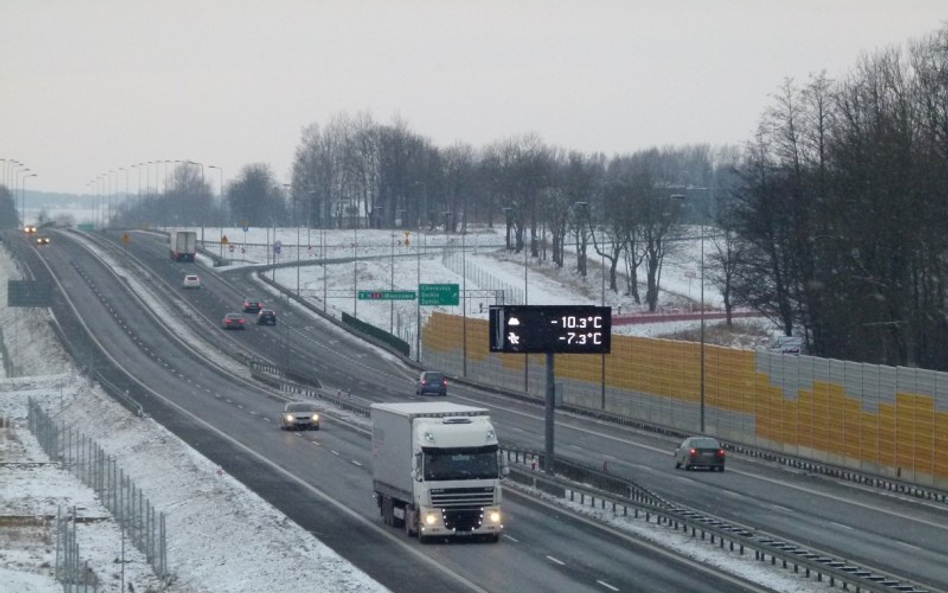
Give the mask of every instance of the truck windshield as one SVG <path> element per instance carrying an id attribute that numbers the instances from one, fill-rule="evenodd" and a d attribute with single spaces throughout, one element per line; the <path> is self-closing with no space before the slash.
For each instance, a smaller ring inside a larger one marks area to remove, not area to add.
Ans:
<path id="1" fill-rule="evenodd" d="M 440 449 L 423 448 L 423 454 L 424 480 L 430 480 L 489 479 L 499 478 L 497 453 L 498 447 L 493 445 L 485 447 Z"/>

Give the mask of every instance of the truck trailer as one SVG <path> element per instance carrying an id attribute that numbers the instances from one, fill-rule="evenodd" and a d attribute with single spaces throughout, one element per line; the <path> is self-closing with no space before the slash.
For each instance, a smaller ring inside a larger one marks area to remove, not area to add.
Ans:
<path id="1" fill-rule="evenodd" d="M 417 536 L 422 543 L 441 538 L 476 537 L 497 542 L 504 528 L 501 510 L 501 481 L 508 471 L 487 409 L 444 402 L 409 402 L 371 404 L 373 471 L 373 482 L 376 499 L 384 524 L 404 529 L 409 536 Z"/>
<path id="2" fill-rule="evenodd" d="M 195 258 L 197 239 L 197 233 L 194 231 L 175 231 L 170 234 L 169 239 L 171 256 L 171 260 L 178 261 L 194 262 Z"/>

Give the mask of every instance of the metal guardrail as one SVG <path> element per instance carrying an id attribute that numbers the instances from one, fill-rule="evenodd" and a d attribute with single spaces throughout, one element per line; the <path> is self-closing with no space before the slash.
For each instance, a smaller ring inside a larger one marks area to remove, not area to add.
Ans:
<path id="1" fill-rule="evenodd" d="M 876 474 L 871 474 L 835 465 L 735 442 L 718 439 L 728 451 L 833 478 L 874 487 L 921 499 L 948 505 L 948 491 L 923 486 Z M 679 429 L 634 418 L 622 417 L 606 412 L 565 404 L 557 408 L 568 412 L 660 435 L 683 439 L 694 435 Z M 537 398 L 524 396 L 517 399 L 534 403 L 538 402 Z"/>
<path id="2" fill-rule="evenodd" d="M 514 482 L 589 508 L 633 518 L 644 518 L 646 522 L 673 529 L 742 555 L 748 550 L 752 550 L 757 560 L 790 569 L 821 582 L 827 580 L 832 587 L 840 583 L 844 589 L 852 588 L 873 593 L 937 593 L 935 589 L 877 570 L 864 567 L 850 561 L 817 551 L 797 543 L 780 538 L 679 505 L 665 501 L 647 489 L 632 482 L 628 483 L 629 495 L 620 495 L 588 485 L 597 481 L 596 472 L 584 478 L 576 476 L 569 480 L 555 475 L 551 476 L 538 472 L 536 463 L 540 456 L 537 452 L 505 448 L 508 459 L 520 465 L 511 467 L 510 477 Z M 574 482 L 579 477 L 581 484 Z"/>
<path id="3" fill-rule="evenodd" d="M 559 498 L 594 507 L 635 518 L 644 517 L 646 521 L 676 529 L 702 540 L 710 539 L 711 544 L 744 554 L 746 550 L 754 550 L 755 559 L 800 572 L 821 582 L 826 578 L 832 587 L 838 582 L 845 588 L 852 586 L 857 592 L 884 593 L 939 593 L 933 589 L 875 569 L 869 569 L 854 563 L 748 527 L 733 523 L 667 500 L 644 486 L 595 469 L 583 463 L 563 457 L 553 457 L 554 476 L 548 476 L 537 471 L 543 464 L 544 454 L 537 451 L 501 446 L 506 458 L 523 467 L 512 466 L 510 476 L 512 480 Z M 335 397 L 303 386 L 283 383 L 281 389 L 329 401 L 352 412 L 369 417 L 369 403 L 356 401 L 349 397 Z M 270 380 L 281 383 L 275 374 Z"/>

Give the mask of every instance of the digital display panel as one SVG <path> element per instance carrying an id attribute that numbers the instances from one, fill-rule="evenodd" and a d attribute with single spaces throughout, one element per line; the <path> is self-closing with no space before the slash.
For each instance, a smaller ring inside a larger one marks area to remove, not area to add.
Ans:
<path id="1" fill-rule="evenodd" d="M 611 346 L 611 307 L 589 306 L 492 306 L 489 313 L 490 351 L 508 353 L 609 353 Z"/>

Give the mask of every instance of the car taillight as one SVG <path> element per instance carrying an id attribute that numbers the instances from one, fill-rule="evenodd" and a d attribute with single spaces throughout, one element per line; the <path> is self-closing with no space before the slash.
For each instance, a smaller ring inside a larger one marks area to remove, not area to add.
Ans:
<path id="1" fill-rule="evenodd" d="M 725 456 L 725 450 L 722 449 L 718 451 L 718 456 L 723 457 Z"/>
<path id="2" fill-rule="evenodd" d="M 446 386 L 447 386 L 447 381 L 445 378 L 443 381 L 443 385 Z"/>
<path id="3" fill-rule="evenodd" d="M 697 450 L 693 448 L 689 450 L 689 455 L 693 456 L 697 455 Z"/>

